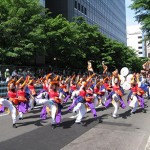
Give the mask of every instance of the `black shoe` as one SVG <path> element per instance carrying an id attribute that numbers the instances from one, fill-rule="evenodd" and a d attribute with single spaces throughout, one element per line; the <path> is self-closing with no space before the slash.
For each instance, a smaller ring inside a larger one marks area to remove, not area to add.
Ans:
<path id="1" fill-rule="evenodd" d="M 82 126 L 86 126 L 87 125 L 86 122 L 81 122 Z"/>
<path id="2" fill-rule="evenodd" d="M 77 124 L 81 124 L 81 122 L 74 122 Z"/>
<path id="3" fill-rule="evenodd" d="M 94 114 L 94 118 L 97 118 L 97 116 L 98 115 Z"/>
<path id="4" fill-rule="evenodd" d="M 13 128 L 17 128 L 16 124 L 13 124 Z"/>
<path id="5" fill-rule="evenodd" d="M 23 118 L 19 118 L 19 120 L 23 120 Z"/>
<path id="6" fill-rule="evenodd" d="M 95 121 L 99 121 L 99 118 L 97 117 L 94 118 Z"/>
<path id="7" fill-rule="evenodd" d="M 56 125 L 55 124 L 51 124 L 52 129 L 55 129 L 56 127 Z"/>
<path id="8" fill-rule="evenodd" d="M 98 121 L 98 123 L 102 123 L 103 122 L 100 118 Z"/>
<path id="9" fill-rule="evenodd" d="M 148 108 L 148 107 L 145 103 L 144 108 Z"/>
<path id="10" fill-rule="evenodd" d="M 142 113 L 146 113 L 146 110 L 145 109 L 141 110 L 144 112 Z"/>
<path id="11" fill-rule="evenodd" d="M 135 112 L 130 112 L 133 114 L 135 114 Z"/>

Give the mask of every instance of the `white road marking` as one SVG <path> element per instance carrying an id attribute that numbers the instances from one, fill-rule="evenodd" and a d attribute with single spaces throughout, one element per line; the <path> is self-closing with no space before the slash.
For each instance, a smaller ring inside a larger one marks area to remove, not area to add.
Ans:
<path id="1" fill-rule="evenodd" d="M 36 106 L 32 109 L 35 109 L 43 107 L 43 105 L 38 105 L 40 106 Z"/>
<path id="2" fill-rule="evenodd" d="M 5 116 L 10 114 L 7 114 L 9 113 L 0 115 L 0 117 Z"/>
<path id="3" fill-rule="evenodd" d="M 77 118 L 78 114 L 70 117 L 68 117 L 72 119 Z"/>
<path id="4" fill-rule="evenodd" d="M 150 150 L 150 135 L 149 137 L 147 143 L 145 147 L 145 150 Z"/>

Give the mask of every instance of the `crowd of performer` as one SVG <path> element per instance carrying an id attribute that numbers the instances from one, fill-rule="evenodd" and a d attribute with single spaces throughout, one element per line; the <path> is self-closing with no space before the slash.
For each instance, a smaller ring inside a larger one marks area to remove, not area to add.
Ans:
<path id="1" fill-rule="evenodd" d="M 104 70 L 101 76 L 93 72 L 93 70 L 90 62 L 88 62 L 89 75 L 75 75 L 65 77 L 62 75 L 51 73 L 47 74 L 47 75 L 36 80 L 29 76 L 25 78 L 21 77 L 17 80 L 14 78 L 9 81 L 7 89 L 8 91 L 8 98 L 0 98 L 0 112 L 4 113 L 3 112 L 7 109 L 11 115 L 13 124 L 13 128 L 17 128 L 16 124 L 18 120 L 22 120 L 24 115 L 34 109 L 36 105 L 43 105 L 40 115 L 41 119 L 45 119 L 49 116 L 51 116 L 51 123 L 52 127 L 60 124 L 64 120 L 61 120 L 61 114 L 64 105 L 66 105 L 68 101 L 72 102 L 68 108 L 68 112 L 71 112 L 77 115 L 76 116 L 75 123 L 80 124 L 88 111 L 91 111 L 93 118 L 97 119 L 97 114 L 96 110 L 100 107 L 108 108 L 112 103 L 114 110 L 112 113 L 112 117 L 117 118 L 118 116 L 118 110 L 120 106 L 124 110 L 128 104 L 131 109 L 131 113 L 134 114 L 139 107 L 145 110 L 145 106 L 144 97 L 143 97 L 146 93 L 149 98 L 149 83 L 146 82 L 146 78 L 144 74 L 141 75 L 137 73 L 129 74 L 128 68 L 123 68 L 122 72 L 119 74 L 118 70 L 113 71 L 111 75 L 108 76 L 107 71 L 107 67 L 104 63 L 102 63 Z M 126 100 L 122 98 L 126 90 L 130 90 L 129 94 L 127 97 L 127 105 L 125 102 Z M 42 89 L 38 94 L 35 89 L 38 84 L 42 85 Z"/>

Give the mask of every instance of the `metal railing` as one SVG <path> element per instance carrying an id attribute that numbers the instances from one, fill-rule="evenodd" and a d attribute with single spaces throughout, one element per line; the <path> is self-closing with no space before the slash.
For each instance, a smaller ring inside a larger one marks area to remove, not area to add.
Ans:
<path id="1" fill-rule="evenodd" d="M 0 83 L 0 97 L 7 97 L 7 83 L 3 82 L 5 83 Z M 42 89 L 42 85 L 37 85 L 35 88 L 35 89 L 37 93 Z"/>

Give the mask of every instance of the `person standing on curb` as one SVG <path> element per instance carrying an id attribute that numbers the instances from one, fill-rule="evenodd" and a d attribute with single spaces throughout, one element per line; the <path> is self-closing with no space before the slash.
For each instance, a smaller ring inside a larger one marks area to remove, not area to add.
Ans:
<path id="1" fill-rule="evenodd" d="M 4 74 L 6 81 L 7 82 L 8 82 L 10 78 L 10 74 L 9 69 L 6 69 L 5 73 Z"/>

